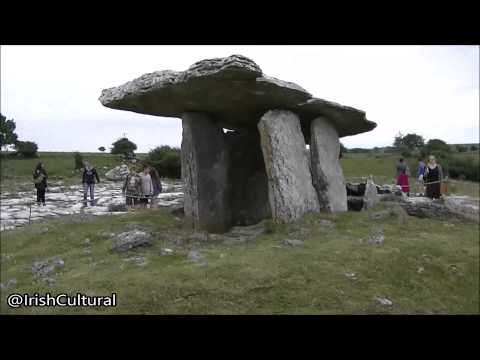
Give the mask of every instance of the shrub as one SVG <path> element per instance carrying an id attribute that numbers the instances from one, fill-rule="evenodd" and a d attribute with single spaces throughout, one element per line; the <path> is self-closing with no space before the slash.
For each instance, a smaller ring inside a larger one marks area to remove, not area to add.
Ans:
<path id="1" fill-rule="evenodd" d="M 83 168 L 83 159 L 82 155 L 78 152 L 75 152 L 74 155 L 74 169 L 77 170 Z"/>
<path id="2" fill-rule="evenodd" d="M 471 181 L 480 181 L 480 169 L 478 161 L 470 157 L 463 158 L 457 157 L 452 156 L 444 159 L 440 163 L 444 170 L 445 174 L 452 178 L 456 178 L 463 179 Z"/>
<path id="3" fill-rule="evenodd" d="M 147 162 L 151 164 L 159 173 L 161 177 L 177 178 L 177 179 L 181 178 L 181 153 L 179 148 L 172 147 L 164 145 L 166 146 L 160 146 L 150 151 L 148 154 Z"/>
<path id="4" fill-rule="evenodd" d="M 137 145 L 126 138 L 120 138 L 112 144 L 113 146 L 111 150 L 112 155 L 113 154 L 120 154 L 124 155 L 126 159 L 130 159 L 134 158 L 134 152 L 137 148 Z"/>
<path id="5" fill-rule="evenodd" d="M 402 146 L 401 145 L 400 150 L 402 157 L 407 158 L 407 157 L 411 157 L 412 155 L 412 153 L 410 149 L 406 146 Z"/>
<path id="6" fill-rule="evenodd" d="M 17 154 L 23 157 L 28 158 L 32 158 L 37 157 L 37 155 L 38 147 L 36 143 L 28 141 L 17 141 L 15 144 L 15 148 L 17 152 Z"/>

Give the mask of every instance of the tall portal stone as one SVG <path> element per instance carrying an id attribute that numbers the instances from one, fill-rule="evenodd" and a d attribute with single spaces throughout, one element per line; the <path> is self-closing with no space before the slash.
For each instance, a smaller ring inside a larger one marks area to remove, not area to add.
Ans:
<path id="1" fill-rule="evenodd" d="M 321 211 L 334 212 L 340 212 L 347 211 L 347 196 L 343 172 L 339 162 L 340 145 L 339 140 L 338 133 L 328 120 L 322 117 L 318 117 L 311 122 L 311 137 L 310 146 L 313 184 L 317 193 Z"/>
<path id="2" fill-rule="evenodd" d="M 271 217 L 270 203 L 268 197 L 268 182 L 260 143 L 260 139 L 258 131 L 232 131 L 225 135 L 228 145 L 230 153 L 229 160 L 229 177 L 231 189 L 231 203 L 232 225 L 250 225 L 255 224 L 264 219 Z"/>
<path id="3" fill-rule="evenodd" d="M 224 137 L 223 129 L 211 118 L 207 114 L 201 113 L 188 112 L 183 114 L 182 121 L 183 133 L 181 153 L 182 157 L 182 176 L 184 183 L 184 210 L 186 220 L 194 229 L 220 233 L 226 231 L 230 227 L 231 217 L 229 202 L 228 161 L 228 150 Z"/>
<path id="4" fill-rule="evenodd" d="M 317 195 L 312 185 L 312 180 L 307 157 L 305 152 L 306 144 L 302 133 L 298 116 L 289 111 L 273 110 L 265 113 L 258 124 L 262 149 L 268 179 L 269 197 L 273 220 L 277 222 L 284 223 L 296 219 L 309 212 L 319 212 L 319 205 Z"/>

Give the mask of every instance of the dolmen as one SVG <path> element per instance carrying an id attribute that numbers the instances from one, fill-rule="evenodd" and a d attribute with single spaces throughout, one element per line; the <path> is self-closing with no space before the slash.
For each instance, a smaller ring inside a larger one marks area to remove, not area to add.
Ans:
<path id="1" fill-rule="evenodd" d="M 347 212 L 347 197 L 344 178 L 339 162 L 339 138 L 369 131 L 376 127 L 376 123 L 368 120 L 364 111 L 314 97 L 300 86 L 265 75 L 255 62 L 241 55 L 233 55 L 228 57 L 203 60 L 194 64 L 186 71 L 159 71 L 146 74 L 123 85 L 103 90 L 99 100 L 105 107 L 156 116 L 181 118 L 183 130 L 181 148 L 185 219 L 194 229 L 217 233 L 226 232 L 231 226 L 255 224 L 267 217 L 278 223 L 290 222 L 310 212 Z M 309 143 L 310 157 L 305 151 Z"/>

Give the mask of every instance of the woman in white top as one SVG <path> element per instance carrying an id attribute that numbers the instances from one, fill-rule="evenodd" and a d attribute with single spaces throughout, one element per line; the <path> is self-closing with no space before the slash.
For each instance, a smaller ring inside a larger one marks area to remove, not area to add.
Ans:
<path id="1" fill-rule="evenodd" d="M 142 195 L 140 201 L 141 207 L 146 208 L 150 198 L 151 198 L 154 192 L 154 189 L 149 167 L 147 166 L 140 175 L 141 183 Z"/>

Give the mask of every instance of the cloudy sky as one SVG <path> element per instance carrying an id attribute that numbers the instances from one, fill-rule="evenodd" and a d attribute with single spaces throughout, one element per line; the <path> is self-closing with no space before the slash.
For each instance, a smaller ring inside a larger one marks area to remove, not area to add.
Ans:
<path id="1" fill-rule="evenodd" d="M 40 151 L 96 151 L 99 146 L 110 147 L 112 142 L 124 135 L 138 145 L 138 152 L 145 152 L 159 145 L 181 146 L 181 119 L 156 117 L 105 108 L 98 101 L 102 89 L 120 85 L 145 73 L 161 70 L 185 70 L 193 63 L 202 59 L 240 54 L 253 59 L 267 75 L 299 84 L 314 96 L 364 110 L 368 118 L 379 125 L 371 132 L 340 139 L 348 147 L 368 147 L 392 145 L 395 134 L 413 132 L 421 135 L 426 139 L 439 138 L 451 143 L 470 143 L 479 141 L 479 48 L 474 46 L 256 46 L 1 46 L 1 113 L 16 122 L 19 139 L 37 142 Z"/>

